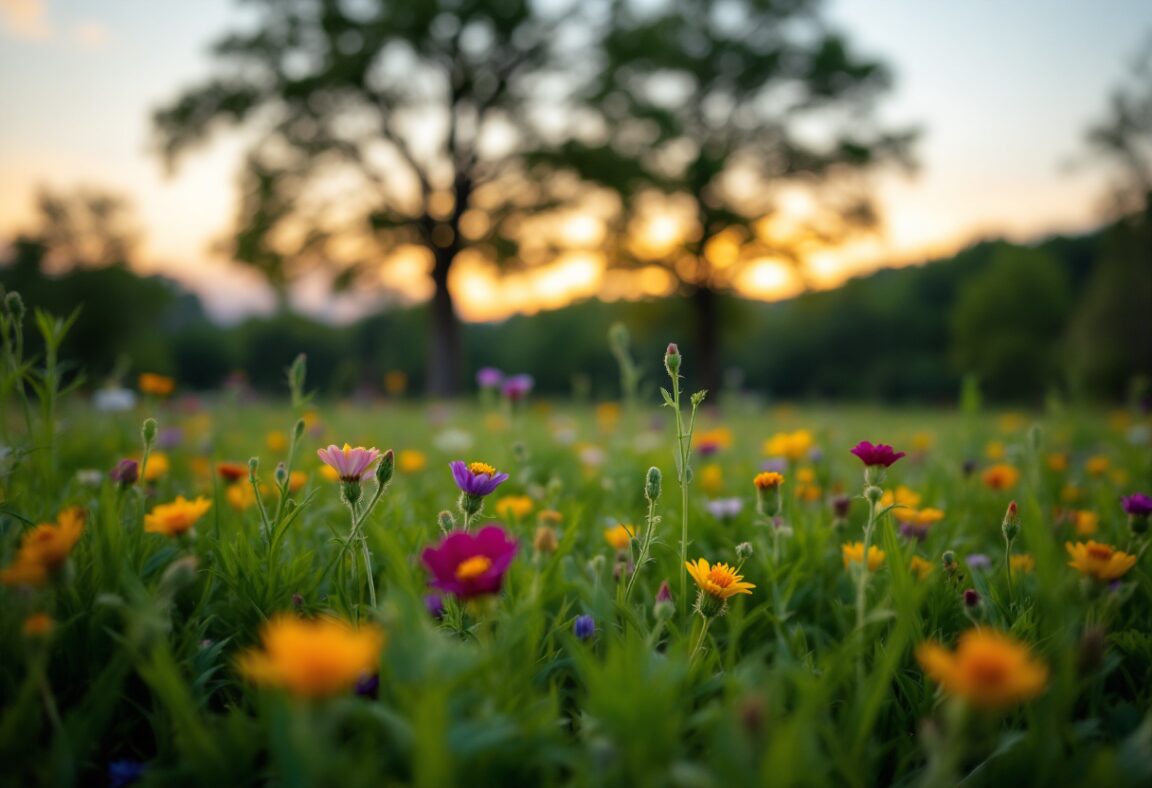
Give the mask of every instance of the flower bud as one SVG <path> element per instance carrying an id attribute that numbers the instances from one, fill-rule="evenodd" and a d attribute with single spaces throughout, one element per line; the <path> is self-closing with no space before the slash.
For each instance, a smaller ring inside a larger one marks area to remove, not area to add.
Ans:
<path id="1" fill-rule="evenodd" d="M 303 392 L 306 375 L 306 354 L 300 353 L 294 360 L 289 370 L 289 386 L 293 393 L 298 395 Z"/>
<path id="2" fill-rule="evenodd" d="M 868 501 L 875 506 L 880 502 L 883 497 L 883 491 L 881 488 L 874 485 L 870 485 L 864 490 L 864 494 Z"/>
<path id="3" fill-rule="evenodd" d="M 659 499 L 661 494 L 662 474 L 658 467 L 653 466 L 649 468 L 646 475 L 645 488 L 645 493 L 646 499 L 650 502 L 654 502 Z"/>
<path id="4" fill-rule="evenodd" d="M 388 484 L 394 475 L 395 463 L 395 455 L 393 449 L 387 449 L 381 456 L 377 466 L 375 474 L 377 483 L 382 487 Z"/>
<path id="5" fill-rule="evenodd" d="M 670 377 L 677 377 L 681 364 L 681 356 L 676 343 L 670 343 L 667 347 L 664 359 L 665 367 Z"/>
<path id="6" fill-rule="evenodd" d="M 288 482 L 288 472 L 284 462 L 278 463 L 274 473 L 274 477 L 277 485 L 282 486 Z"/>
<path id="7" fill-rule="evenodd" d="M 249 480 L 251 484 L 256 484 L 257 478 L 257 473 L 259 465 L 259 458 L 253 457 L 248 460 Z"/>
<path id="8" fill-rule="evenodd" d="M 18 292 L 12 291 L 5 296 L 4 302 L 7 310 L 17 324 L 22 323 L 26 313 L 26 309 L 22 298 Z"/>
<path id="9" fill-rule="evenodd" d="M 158 429 L 158 425 L 154 418 L 148 417 L 143 423 L 141 433 L 143 441 L 146 449 L 150 449 L 155 441 Z"/>
<path id="10" fill-rule="evenodd" d="M 546 525 L 539 525 L 536 530 L 533 545 L 537 554 L 549 554 L 555 552 L 558 547 L 558 541 L 555 529 Z"/>
<path id="11" fill-rule="evenodd" d="M 847 496 L 842 495 L 832 499 L 832 506 L 834 515 L 839 521 L 847 518 L 851 505 L 851 499 Z"/>
<path id="12" fill-rule="evenodd" d="M 941 560 L 942 566 L 946 574 L 952 575 L 957 571 L 958 566 L 955 554 L 953 550 L 947 550 L 942 555 Z"/>
<path id="13" fill-rule="evenodd" d="M 735 551 L 738 559 L 741 561 L 747 560 L 753 553 L 753 546 L 748 542 L 743 542 L 736 545 Z"/>
<path id="14" fill-rule="evenodd" d="M 449 533 L 456 528 L 456 524 L 454 516 L 450 511 L 445 510 L 438 513 L 437 520 L 438 525 L 443 532 Z"/>
<path id="15" fill-rule="evenodd" d="M 136 483 L 139 477 L 139 466 L 136 460 L 130 459 L 122 459 L 109 473 L 109 478 L 122 488 L 126 488 Z"/>
<path id="16" fill-rule="evenodd" d="M 618 355 L 627 352 L 630 341 L 629 333 L 626 327 L 623 323 L 617 322 L 610 327 L 608 334 L 608 339 L 612 350 Z"/>
<path id="17" fill-rule="evenodd" d="M 963 602 L 965 607 L 970 610 L 977 608 L 981 603 L 981 596 L 974 588 L 968 588 L 963 593 Z"/>
<path id="18" fill-rule="evenodd" d="M 1077 658 L 1077 665 L 1079 673 L 1083 675 L 1094 673 L 1103 664 L 1107 643 L 1107 633 L 1104 627 L 1099 625 L 1094 625 L 1086 628 L 1082 634 L 1079 644 Z"/>
<path id="19" fill-rule="evenodd" d="M 581 615 L 576 617 L 573 624 L 573 632 L 576 637 L 581 640 L 587 640 L 593 636 L 596 632 L 595 620 L 589 615 Z"/>
<path id="20" fill-rule="evenodd" d="M 160 597 L 170 599 L 180 590 L 195 581 L 199 563 L 195 556 L 186 556 L 175 561 L 165 570 L 159 582 L 157 592 Z"/>
<path id="21" fill-rule="evenodd" d="M 666 602 L 671 603 L 674 601 L 670 589 L 669 582 L 665 578 L 660 585 L 656 597 L 656 602 Z"/>
<path id="22" fill-rule="evenodd" d="M 298 610 L 302 608 L 304 604 L 304 597 L 297 592 L 292 595 L 291 601 L 293 608 Z"/>
<path id="23" fill-rule="evenodd" d="M 1009 543 L 1015 540 L 1020 530 L 1020 520 L 1019 520 L 1017 503 L 1014 500 L 1010 502 L 1002 522 L 1002 533 L 1004 537 Z"/>

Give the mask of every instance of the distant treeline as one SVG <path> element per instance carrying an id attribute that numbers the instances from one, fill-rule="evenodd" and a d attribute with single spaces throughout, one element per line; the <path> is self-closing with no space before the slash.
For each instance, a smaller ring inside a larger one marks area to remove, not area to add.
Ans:
<path id="1" fill-rule="evenodd" d="M 1118 400 L 1152 370 L 1152 250 L 1146 221 L 1129 221 L 1080 237 L 1057 237 L 1032 247 L 985 241 L 955 256 L 918 266 L 882 270 L 833 290 L 807 293 L 785 302 L 767 303 L 728 298 L 722 302 L 722 359 L 728 385 L 774 397 L 939 402 L 954 400 L 964 374 L 976 374 L 986 395 L 1004 401 L 1037 402 L 1054 389 L 1071 396 Z M 42 273 L 43 247 L 27 239 L 18 242 L 0 272 L 3 287 L 21 292 L 28 306 L 63 314 L 84 305 L 64 352 L 84 369 L 91 387 L 112 375 L 154 371 L 175 375 L 183 389 L 213 389 L 239 369 L 257 391 L 283 392 L 284 370 L 298 352 L 309 354 L 309 380 L 330 396 L 381 389 L 386 372 L 406 372 L 409 392 L 423 391 L 427 318 L 425 306 L 390 310 L 338 328 L 295 314 L 255 317 L 229 328 L 216 325 L 206 317 L 197 299 L 166 279 L 137 276 L 122 265 L 81 268 L 53 277 Z M 692 312 L 683 298 L 608 304 L 589 300 L 555 311 L 465 327 L 465 357 L 469 373 L 484 365 L 533 374 L 539 391 L 548 395 L 586 394 L 600 399 L 618 396 L 618 373 L 605 336 L 617 320 L 629 327 L 634 354 L 655 384 L 665 343 L 676 340 L 685 354 L 685 374 L 693 375 Z"/>

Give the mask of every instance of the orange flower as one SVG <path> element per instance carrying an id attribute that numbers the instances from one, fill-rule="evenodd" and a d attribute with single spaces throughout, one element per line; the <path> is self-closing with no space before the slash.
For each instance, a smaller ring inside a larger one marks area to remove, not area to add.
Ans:
<path id="1" fill-rule="evenodd" d="M 1006 635 L 990 629 L 968 630 L 960 636 L 956 651 L 952 652 L 935 643 L 924 643 L 916 649 L 916 658 L 927 675 L 940 686 L 946 694 L 959 698 L 976 706 L 989 709 L 1009 707 L 1028 700 L 1042 693 L 1047 685 L 1048 669 L 1045 664 L 1034 659 L 1027 646 Z"/>
<path id="2" fill-rule="evenodd" d="M 687 570 L 702 591 L 709 596 L 722 601 L 738 594 L 750 594 L 755 585 L 744 581 L 742 575 L 738 574 L 736 569 L 727 564 L 721 563 L 710 565 L 706 559 L 701 558 L 694 562 L 685 562 Z"/>
<path id="3" fill-rule="evenodd" d="M 503 496 L 497 500 L 494 507 L 496 514 L 503 518 L 519 520 L 531 514 L 534 508 L 534 502 L 530 497 L 519 495 Z"/>
<path id="4" fill-rule="evenodd" d="M 981 474 L 984 485 L 994 490 L 1009 490 L 1015 487 L 1020 477 L 1019 471 L 1013 466 L 1001 463 L 990 466 Z"/>
<path id="5" fill-rule="evenodd" d="M 344 621 L 333 618 L 324 618 L 308 621 L 283 615 L 267 622 L 261 631 L 262 649 L 251 649 L 238 659 L 239 670 L 253 682 L 281 688 L 300 698 L 323 698 L 347 693 L 361 677 L 375 672 L 384 640 L 383 632 L 374 626 L 364 625 L 357 630 Z"/>
<path id="6" fill-rule="evenodd" d="M 1128 572 L 1136 563 L 1138 557 L 1115 549 L 1108 545 L 1089 540 L 1088 542 L 1066 543 L 1066 549 L 1072 560 L 1067 564 L 1085 575 L 1101 581 L 1110 581 L 1118 579 Z"/>
<path id="7" fill-rule="evenodd" d="M 1073 513 L 1074 524 L 1077 535 L 1082 536 L 1091 536 L 1097 532 L 1099 524 L 1099 515 L 1093 512 L 1085 510 L 1078 510 Z"/>
<path id="8" fill-rule="evenodd" d="M 619 551 L 627 549 L 631 541 L 635 536 L 637 532 L 635 527 L 631 525 L 619 524 L 613 528 L 605 529 L 604 534 L 605 540 L 615 549 Z"/>
<path id="9" fill-rule="evenodd" d="M 785 480 L 782 474 L 775 472 L 761 472 L 754 477 L 753 482 L 756 489 L 762 491 L 775 489 L 781 486 Z"/>
<path id="10" fill-rule="evenodd" d="M 802 459 L 813 445 L 813 436 L 809 431 L 801 429 L 791 433 L 777 433 L 763 443 L 763 451 L 766 456 L 773 457 L 783 457 L 793 461 Z"/>
<path id="11" fill-rule="evenodd" d="M 23 623 L 22 630 L 25 636 L 32 638 L 38 638 L 46 636 L 50 634 L 54 627 L 54 621 L 50 616 L 44 613 L 36 613 L 27 617 Z"/>
<path id="12" fill-rule="evenodd" d="M 427 456 L 418 450 L 400 450 L 396 457 L 397 467 L 402 474 L 413 474 L 424 470 L 427 465 Z"/>
<path id="13" fill-rule="evenodd" d="M 935 567 L 934 563 L 915 555 L 910 559 L 910 570 L 918 579 L 922 580 L 932 573 Z"/>
<path id="14" fill-rule="evenodd" d="M 1030 573 L 1034 571 L 1035 567 L 1035 561 L 1034 557 L 1028 554 L 1017 554 L 1011 556 L 1010 565 L 1013 572 Z"/>
<path id="15" fill-rule="evenodd" d="M 1090 476 L 1097 477 L 1101 476 L 1110 468 L 1110 462 L 1107 456 L 1101 455 L 1096 455 L 1089 458 L 1085 461 L 1085 470 Z"/>
<path id="16" fill-rule="evenodd" d="M 862 564 L 864 557 L 864 547 L 861 541 L 842 545 L 842 559 L 846 569 L 855 564 Z M 884 564 L 886 553 L 874 545 L 870 545 L 868 551 L 868 571 L 875 571 Z"/>
<path id="17" fill-rule="evenodd" d="M 170 536 L 179 536 L 191 530 L 197 521 L 205 514 L 212 504 L 207 498 L 199 497 L 191 501 L 179 495 L 174 502 L 157 505 L 145 518 L 145 531 Z M 250 486 L 240 486 L 240 490 L 246 488 L 250 490 Z"/>
<path id="18" fill-rule="evenodd" d="M 12 564 L 0 572 L 0 583 L 7 585 L 19 585 L 40 586 L 45 584 L 49 577 L 63 567 L 75 545 L 79 540 L 84 530 L 85 512 L 78 507 L 68 507 L 58 514 L 56 523 L 42 523 L 23 535 L 20 546 Z"/>
<path id="19" fill-rule="evenodd" d="M 142 393 L 162 397 L 170 396 L 173 392 L 175 387 L 175 382 L 173 378 L 153 373 L 140 373 L 138 380 L 138 384 L 139 388 Z"/>
<path id="20" fill-rule="evenodd" d="M 219 462 L 216 467 L 217 474 L 229 484 L 236 482 L 248 476 L 248 467 L 242 464 L 233 462 Z"/>

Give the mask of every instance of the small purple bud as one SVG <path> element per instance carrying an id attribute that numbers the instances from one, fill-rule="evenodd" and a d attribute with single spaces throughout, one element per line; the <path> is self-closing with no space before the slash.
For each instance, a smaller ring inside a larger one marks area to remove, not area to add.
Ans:
<path id="1" fill-rule="evenodd" d="M 980 553 L 974 553 L 966 556 L 965 560 L 966 564 L 972 569 L 976 570 L 989 568 L 991 565 L 991 560 L 987 555 Z"/>
<path id="2" fill-rule="evenodd" d="M 139 477 L 139 467 L 137 461 L 130 459 L 123 459 L 110 471 L 109 476 L 112 481 L 123 487 L 128 487 L 136 483 Z"/>
<path id="3" fill-rule="evenodd" d="M 590 638 L 595 634 L 596 630 L 595 620 L 589 615 L 580 615 L 575 620 L 573 624 L 573 632 L 578 639 L 582 640 L 586 640 Z"/>
<path id="4" fill-rule="evenodd" d="M 851 505 L 851 499 L 847 496 L 842 495 L 835 497 L 832 501 L 832 506 L 835 517 L 839 519 L 844 519 L 848 516 Z"/>
<path id="5" fill-rule="evenodd" d="M 672 603 L 673 599 L 670 589 L 669 584 L 667 580 L 663 580 L 660 585 L 656 597 L 656 602 L 659 603 L 663 602 Z"/>
<path id="6" fill-rule="evenodd" d="M 980 595 L 974 588 L 968 588 L 963 593 L 963 599 L 965 607 L 972 609 L 980 605 L 981 599 Z"/>
<path id="7" fill-rule="evenodd" d="M 445 606 L 442 597 L 437 594 L 429 594 L 424 597 L 424 601 L 427 612 L 434 620 L 441 620 L 445 613 Z"/>
<path id="8" fill-rule="evenodd" d="M 354 689 L 355 695 L 374 700 L 378 698 L 379 690 L 379 678 L 378 674 L 364 674 L 357 682 Z"/>

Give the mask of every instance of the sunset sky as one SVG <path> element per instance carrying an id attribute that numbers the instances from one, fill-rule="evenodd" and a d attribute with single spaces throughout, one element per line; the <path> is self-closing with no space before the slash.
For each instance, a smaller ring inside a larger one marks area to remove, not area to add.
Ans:
<path id="1" fill-rule="evenodd" d="M 917 150 L 921 171 L 911 179 L 892 177 L 877 184 L 885 225 L 877 239 L 811 261 L 818 282 L 829 286 L 852 274 L 886 264 L 905 264 L 948 252 L 972 240 L 997 234 L 1027 241 L 1050 232 L 1088 229 L 1100 221 L 1106 173 L 1085 159 L 1084 127 L 1102 114 L 1108 92 L 1126 72 L 1128 62 L 1152 32 L 1152 4 L 1144 0 L 1017 0 L 1013 2 L 932 0 L 830 0 L 828 17 L 866 51 L 884 58 L 894 69 L 898 83 L 879 113 L 894 125 L 919 125 L 925 132 Z M 150 110 L 209 73 L 208 46 L 237 15 L 233 0 L 162 2 L 145 0 L 0 0 L 0 243 L 30 224 L 33 194 L 43 185 L 64 190 L 86 183 L 129 195 L 145 238 L 140 257 L 144 268 L 173 276 L 201 295 L 212 314 L 224 320 L 271 308 L 272 298 L 257 278 L 216 255 L 210 247 L 227 230 L 235 207 L 235 175 L 242 141 L 229 134 L 187 160 L 174 177 L 166 177 L 158 157 L 148 150 Z M 595 255 L 573 254 L 542 270 L 500 282 L 480 265 L 462 265 L 454 282 L 463 318 L 492 319 L 514 312 L 559 306 L 575 297 L 597 295 L 610 298 L 665 291 L 669 283 L 655 270 L 629 282 L 605 273 Z M 333 301 L 316 282 L 304 283 L 295 295 L 301 309 L 335 319 L 351 317 L 370 305 L 375 293 Z M 740 286 L 747 295 L 778 299 L 796 290 L 787 272 L 767 262 L 748 271 Z M 422 293 L 419 261 L 399 259 L 389 271 L 392 279 L 407 277 L 413 297 Z"/>

